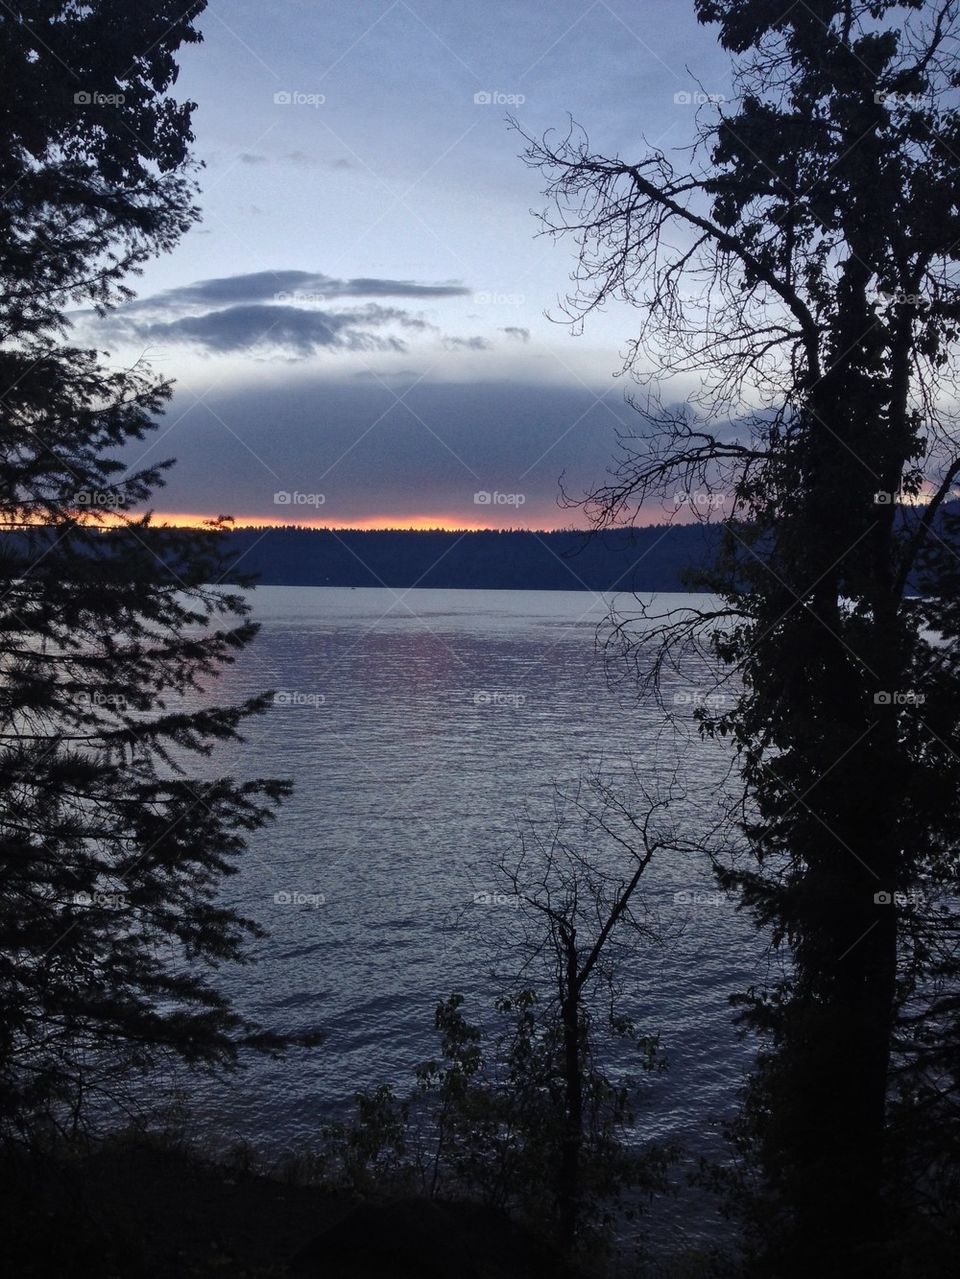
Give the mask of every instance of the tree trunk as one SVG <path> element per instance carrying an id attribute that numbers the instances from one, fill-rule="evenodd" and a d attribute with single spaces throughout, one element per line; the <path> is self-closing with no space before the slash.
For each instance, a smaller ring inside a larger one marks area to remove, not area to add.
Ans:
<path id="1" fill-rule="evenodd" d="M 564 936 L 565 961 L 566 969 L 561 1010 L 563 1037 L 563 1068 L 565 1099 L 564 1129 L 558 1183 L 558 1207 L 560 1244 L 569 1256 L 577 1242 L 581 1189 L 581 1155 L 583 1112 L 583 1089 L 580 1041 L 580 983 L 575 931 Z"/>

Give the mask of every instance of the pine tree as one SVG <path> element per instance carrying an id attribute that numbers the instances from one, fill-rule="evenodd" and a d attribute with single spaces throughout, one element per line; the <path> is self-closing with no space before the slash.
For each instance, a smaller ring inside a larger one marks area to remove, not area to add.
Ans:
<path id="1" fill-rule="evenodd" d="M 909 1274 L 916 1229 L 933 1236 L 935 1216 L 923 1211 L 956 1143 L 957 931 L 952 907 L 958 879 L 960 727 L 954 549 L 942 516 L 960 473 L 960 437 L 954 412 L 960 308 L 960 120 L 957 113 L 957 5 L 949 2 L 695 0 L 699 20 L 717 25 L 722 46 L 737 55 L 736 96 L 700 126 L 701 166 L 679 171 L 656 149 L 634 161 L 595 155 L 577 130 L 559 142 L 529 139 L 529 159 L 549 174 L 559 210 L 547 229 L 575 234 L 582 248 L 571 305 L 575 319 L 614 296 L 643 308 L 627 368 L 657 379 L 682 371 L 701 384 L 688 406 L 644 409 L 645 422 L 625 443 L 620 472 L 591 502 L 598 526 L 629 520 L 651 498 L 717 497 L 726 516 L 723 555 L 697 587 L 719 595 L 716 607 L 648 618 L 638 666 L 655 692 L 665 661 L 712 653 L 734 706 L 700 713 L 702 730 L 733 741 L 743 787 L 718 870 L 780 951 L 782 980 L 759 980 L 741 1001 L 741 1016 L 761 1034 L 763 1047 L 737 1132 L 761 1172 L 750 1215 L 759 1275 Z M 931 600 L 912 599 L 910 585 L 925 562 Z M 938 1143 L 924 1117 L 933 1113 L 943 1126 Z"/>
<path id="2" fill-rule="evenodd" d="M 67 311 L 77 305 L 104 309 L 130 295 L 126 279 L 150 256 L 170 249 L 198 216 L 190 154 L 192 105 L 169 97 L 180 46 L 200 39 L 194 23 L 205 4 L 172 0 L 95 0 L 89 5 L 32 0 L 0 11 L 0 389 L 0 865 L 0 1107 L 4 1135 L 30 1133 L 39 1118 L 78 1121 L 91 1097 L 114 1094 L 131 1075 L 169 1057 L 197 1065 L 231 1065 L 244 1043 L 277 1048 L 282 1040 L 244 1021 L 212 984 L 210 966 L 241 959 L 260 929 L 222 903 L 223 881 L 287 788 L 275 780 L 238 781 L 201 762 L 217 747 L 238 740 L 244 720 L 265 708 L 265 696 L 227 708 L 208 705 L 211 680 L 256 634 L 243 595 L 215 586 L 223 572 L 223 521 L 197 532 L 158 528 L 132 510 L 146 506 L 169 462 L 129 473 L 117 454 L 152 431 L 172 388 L 142 367 L 109 369 L 102 353 L 69 345 Z"/>

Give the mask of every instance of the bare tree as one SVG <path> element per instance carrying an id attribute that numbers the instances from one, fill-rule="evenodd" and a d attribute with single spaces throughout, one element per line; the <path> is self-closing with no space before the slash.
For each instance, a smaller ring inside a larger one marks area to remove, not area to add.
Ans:
<path id="1" fill-rule="evenodd" d="M 721 44 L 737 56 L 735 100 L 704 119 L 683 170 L 655 147 L 633 160 L 598 155 L 575 126 L 562 137 L 527 138 L 527 157 L 550 181 L 546 232 L 575 237 L 580 254 L 566 311 L 576 326 L 611 298 L 635 304 L 639 325 L 625 352 L 624 371 L 653 386 L 611 478 L 586 503 L 596 527 L 632 521 L 658 501 L 702 491 L 722 497 L 723 540 L 717 562 L 696 579 L 718 602 L 678 617 L 646 613 L 639 671 L 655 691 L 666 662 L 707 651 L 738 690 L 732 707 L 700 714 L 703 732 L 729 736 L 744 785 L 740 825 L 751 859 L 729 857 L 720 873 L 790 956 L 789 974 L 775 988 L 752 991 L 742 1012 L 766 1037 L 743 1118 L 764 1174 L 764 1195 L 751 1214 L 761 1274 L 892 1272 L 920 1205 L 891 1167 L 892 1088 L 925 1057 L 902 1012 L 931 978 L 934 937 L 951 926 L 938 897 L 956 889 L 960 822 L 960 661 L 949 500 L 960 474 L 960 440 L 955 413 L 960 240 L 956 39 L 960 32 L 956 2 L 832 0 L 786 7 L 776 0 L 694 0 L 699 20 L 718 25 Z M 941 1001 L 920 1017 L 947 1058 L 959 1039 L 955 1008 Z M 664 406 L 663 382 L 676 374 L 698 382 L 683 408 Z M 957 1101 L 954 1084 L 940 1091 L 937 1117 Z M 921 572 L 932 598 L 911 595 Z"/>
<path id="2" fill-rule="evenodd" d="M 685 796 L 675 781 L 654 794 L 635 771 L 629 804 L 621 791 L 599 772 L 583 780 L 572 796 L 559 795 L 556 819 L 547 831 L 531 822 L 522 833 L 519 859 L 502 858 L 498 869 L 517 901 L 520 913 L 524 962 L 513 984 L 520 987 L 532 980 L 534 990 L 546 989 L 550 999 L 542 1015 L 545 1024 L 556 1026 L 557 1069 L 562 1089 L 562 1132 L 555 1185 L 560 1244 L 571 1250 L 579 1239 L 585 1194 L 584 1147 L 590 1128 L 584 1090 L 593 1075 L 596 1038 L 592 1028 L 598 1006 L 605 1008 L 607 1026 L 622 1035 L 636 1031 L 631 1019 L 623 1014 L 622 986 L 644 949 L 661 945 L 666 935 L 658 916 L 640 891 L 641 882 L 654 857 L 668 850 L 702 852 L 702 848 L 683 837 L 672 812 Z M 647 1034 L 640 1039 L 650 1067 L 658 1061 L 659 1037 Z"/>

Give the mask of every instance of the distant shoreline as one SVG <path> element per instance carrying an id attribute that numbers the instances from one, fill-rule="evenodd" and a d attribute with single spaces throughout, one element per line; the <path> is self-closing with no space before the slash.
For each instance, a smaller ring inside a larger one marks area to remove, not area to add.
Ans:
<path id="1" fill-rule="evenodd" d="M 541 533 L 530 530 L 480 531 L 472 532 L 305 529 L 301 528 L 235 529 L 228 536 L 228 558 L 236 569 L 223 575 L 226 583 L 248 574 L 261 585 L 305 585 L 350 587 L 583 591 L 684 591 L 684 572 L 707 566 L 717 545 L 719 525 L 691 524 L 618 529 L 597 534 L 575 531 Z"/>
<path id="2" fill-rule="evenodd" d="M 229 527 L 223 535 L 220 560 L 226 567 L 218 581 L 238 585 L 249 579 L 259 585 L 369 588 L 682 593 L 703 589 L 697 584 L 715 563 L 726 523 L 695 522 L 621 527 L 599 531 L 577 530 L 542 531 L 519 529 L 463 531 L 312 528 L 294 525 Z M 97 526 L 121 552 L 124 538 L 144 539 L 133 528 L 105 525 Z M 4 529 L 1 548 L 28 548 L 27 527 Z M 191 529 L 153 524 L 150 531 L 175 544 L 177 535 L 191 536 Z M 30 555 L 43 552 L 41 527 L 26 560 L 10 567 L 14 577 L 30 566 Z M 924 594 L 921 574 L 914 574 L 907 584 L 907 594 Z M 910 513 L 901 508 L 897 519 L 909 528 Z M 950 503 L 941 514 L 960 512 L 960 503 Z"/>

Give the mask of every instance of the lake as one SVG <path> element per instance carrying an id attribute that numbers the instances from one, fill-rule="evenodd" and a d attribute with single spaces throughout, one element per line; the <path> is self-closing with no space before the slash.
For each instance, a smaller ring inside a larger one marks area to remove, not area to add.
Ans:
<path id="1" fill-rule="evenodd" d="M 273 1151 L 309 1145 L 323 1119 L 345 1114 L 354 1090 L 386 1082 L 409 1088 L 415 1064 L 434 1053 L 433 1006 L 454 989 L 466 993 L 468 1015 L 485 1018 L 496 994 L 489 969 L 508 970 L 515 910 L 474 896 L 505 891 L 494 865 L 518 855 L 520 830 L 550 830 L 561 794 L 597 771 L 628 794 L 634 768 L 646 779 L 681 766 L 688 794 L 679 819 L 692 834 L 710 819 L 731 758 L 726 743 L 700 741 L 691 712 L 709 683 L 697 668 L 667 672 L 668 700 L 677 700 L 677 726 L 653 702 L 637 700 L 634 682 L 605 669 L 595 642 L 609 602 L 588 592 L 512 592 L 261 587 L 251 596 L 262 634 L 218 686 L 221 702 L 276 689 L 276 704 L 249 728 L 249 742 L 220 756 L 215 765 L 240 774 L 290 777 L 296 789 L 274 823 L 255 837 L 241 872 L 227 884 L 227 899 L 269 929 L 270 939 L 258 947 L 258 964 L 223 976 L 242 1012 L 282 1030 L 322 1027 L 325 1044 L 281 1063 L 259 1061 L 232 1082 L 193 1088 L 192 1106 L 209 1139 L 249 1141 Z M 730 1113 L 747 1058 L 731 1023 L 727 998 L 757 978 L 764 952 L 750 922 L 717 897 L 705 857 L 665 854 L 648 872 L 644 899 L 668 936 L 663 946 L 644 946 L 630 966 L 624 998 L 642 1029 L 660 1033 L 670 1070 L 652 1080 L 637 1134 L 683 1140 L 693 1151 L 716 1150 L 717 1123 Z M 660 597 L 674 608 L 697 602 L 695 596 Z"/>

